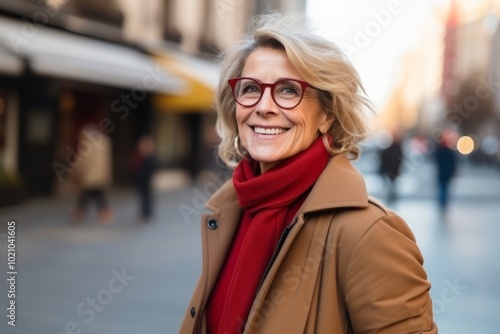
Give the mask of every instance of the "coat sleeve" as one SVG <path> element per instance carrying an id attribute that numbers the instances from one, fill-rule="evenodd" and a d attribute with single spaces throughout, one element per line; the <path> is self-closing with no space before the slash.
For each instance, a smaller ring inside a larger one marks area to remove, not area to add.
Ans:
<path id="1" fill-rule="evenodd" d="M 423 266 L 423 259 L 410 229 L 402 219 L 393 213 L 374 222 L 360 238 L 353 250 L 348 261 L 344 283 L 344 294 L 348 312 L 354 333 L 437 333 L 437 327 L 433 321 L 432 302 L 429 294 L 430 284 Z"/>

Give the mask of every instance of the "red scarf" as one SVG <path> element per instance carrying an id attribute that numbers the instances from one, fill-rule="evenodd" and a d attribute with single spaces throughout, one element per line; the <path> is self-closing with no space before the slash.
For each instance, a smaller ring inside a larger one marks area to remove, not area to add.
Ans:
<path id="1" fill-rule="evenodd" d="M 242 160 L 235 170 L 233 176 L 233 182 L 243 213 L 242 219 L 231 249 L 208 302 L 207 315 L 208 334 L 227 334 L 242 333 L 255 296 L 258 285 L 271 258 L 280 236 L 283 230 L 291 221 L 329 160 L 329 155 L 324 145 L 321 136 L 313 142 L 310 148 L 282 162 L 260 175 L 258 162 L 250 160 Z"/>

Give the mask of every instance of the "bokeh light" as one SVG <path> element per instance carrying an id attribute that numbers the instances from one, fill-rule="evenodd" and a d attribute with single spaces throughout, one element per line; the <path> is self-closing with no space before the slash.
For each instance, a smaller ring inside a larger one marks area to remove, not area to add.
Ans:
<path id="1" fill-rule="evenodd" d="M 469 136 L 464 136 L 460 137 L 457 143 L 457 149 L 460 153 L 464 155 L 468 155 L 474 151 L 475 147 L 475 143 L 473 138 Z"/>

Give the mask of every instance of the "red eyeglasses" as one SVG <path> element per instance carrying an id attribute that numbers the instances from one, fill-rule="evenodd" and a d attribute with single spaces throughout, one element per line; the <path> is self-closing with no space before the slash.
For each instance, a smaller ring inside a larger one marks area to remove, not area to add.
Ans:
<path id="1" fill-rule="evenodd" d="M 237 103 L 245 107 L 252 107 L 258 104 L 264 92 L 265 88 L 269 87 L 271 91 L 271 96 L 273 100 L 280 108 L 287 109 L 292 109 L 299 105 L 303 97 L 305 89 L 312 86 L 306 82 L 300 80 L 287 78 L 279 80 L 274 83 L 263 83 L 255 79 L 247 77 L 240 77 L 227 80 L 232 89 L 233 95 Z"/>

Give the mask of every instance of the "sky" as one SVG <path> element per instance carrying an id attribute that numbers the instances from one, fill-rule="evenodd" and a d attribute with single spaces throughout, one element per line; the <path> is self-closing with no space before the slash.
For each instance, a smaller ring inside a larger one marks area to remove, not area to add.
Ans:
<path id="1" fill-rule="evenodd" d="M 377 107 L 382 107 L 389 97 L 397 81 L 398 75 L 403 57 L 420 44 L 435 19 L 436 11 L 432 9 L 438 4 L 447 1 L 418 0 L 420 1 L 401 0 L 308 0 L 306 12 L 316 26 L 319 34 L 339 45 L 347 54 L 359 73 L 369 97 Z"/>
<path id="2" fill-rule="evenodd" d="M 481 20 L 494 32 L 497 28 L 500 15 L 500 0 L 334 0 L 307 0 L 306 12 L 316 26 L 318 33 L 337 44 L 348 54 L 349 58 L 359 72 L 369 99 L 373 102 L 377 110 L 384 110 L 396 87 L 402 83 L 402 76 L 406 75 L 406 83 L 413 86 L 405 91 L 404 101 L 410 100 L 413 106 L 420 98 L 428 101 L 439 94 L 443 61 L 444 45 L 444 24 L 449 12 L 450 4 L 454 1 L 458 6 L 460 21 L 464 24 Z M 428 104 L 430 114 L 443 107 L 440 103 Z M 489 21 L 483 18 L 486 12 L 491 12 Z"/>

